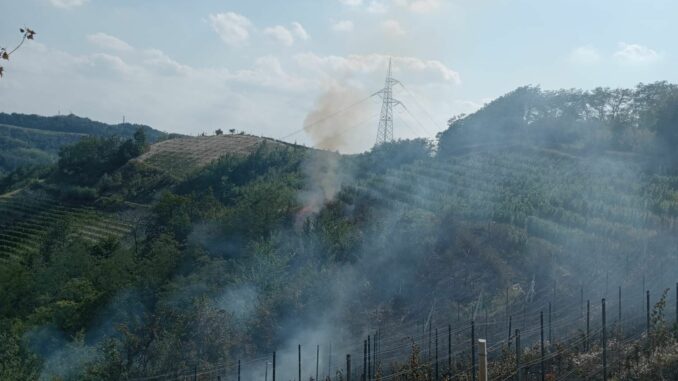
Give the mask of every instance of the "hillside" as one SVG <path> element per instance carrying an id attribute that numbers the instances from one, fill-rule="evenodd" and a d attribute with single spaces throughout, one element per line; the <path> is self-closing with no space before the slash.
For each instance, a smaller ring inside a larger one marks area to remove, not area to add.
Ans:
<path id="1" fill-rule="evenodd" d="M 74 143 L 86 136 L 106 137 L 115 136 L 124 139 L 132 137 L 137 130 L 142 127 L 150 143 L 167 138 L 167 134 L 142 125 L 128 124 L 111 125 L 72 115 L 46 117 L 35 115 L 0 113 L 0 177 L 21 167 L 41 166 L 55 163 L 60 148 Z"/>
<path id="2" fill-rule="evenodd" d="M 303 380 L 315 376 L 316 361 L 322 375 L 344 380 L 347 354 L 353 355 L 352 380 L 359 379 L 368 360 L 375 379 L 414 380 L 471 379 L 473 338 L 488 338 L 492 380 L 513 379 L 517 362 L 525 379 L 538 379 L 543 368 L 549 379 L 595 379 L 601 375 L 603 350 L 608 351 L 611 377 L 646 380 L 678 377 L 678 330 L 673 313 L 675 274 L 678 263 L 678 175 L 674 153 L 665 147 L 676 126 L 666 109 L 677 99 L 675 86 L 661 83 L 595 93 L 602 104 L 591 102 L 592 92 L 573 90 L 552 93 L 525 87 L 492 102 L 474 114 L 452 120 L 435 145 L 422 139 L 386 143 L 360 155 L 344 156 L 246 135 L 180 138 L 147 145 L 142 132 L 123 142 L 91 137 L 64 149 L 54 171 L 0 199 L 3 220 L 0 224 L 0 288 L 0 347 L 1 379 L 40 379 L 130 380 L 194 377 L 199 380 L 234 379 L 241 363 L 243 379 L 264 379 L 274 350 L 277 354 L 277 377 L 295 379 L 301 357 Z M 613 110 L 621 90 L 631 92 L 624 116 Z M 369 339 L 370 359 L 363 358 Z M 601 326 L 605 307 L 608 327 Z M 641 103 L 648 96 L 662 101 Z"/>
<path id="3" fill-rule="evenodd" d="M 17 192 L 0 197 L 0 210 L 3 214 L 3 219 L 0 223 L 0 261 L 9 259 L 23 261 L 39 253 L 54 232 L 67 228 L 62 224 L 67 223 L 70 234 L 75 234 L 84 240 L 94 244 L 111 239 L 120 239 L 130 233 L 133 228 L 132 223 L 143 213 L 145 206 L 133 203 L 114 207 L 107 199 L 122 191 L 113 184 L 108 184 L 105 189 L 101 189 L 101 196 L 96 204 L 89 203 L 83 205 L 82 200 L 67 198 L 55 191 L 56 187 L 44 184 L 22 192 Z M 163 141 L 150 145 L 148 151 L 133 160 L 129 165 L 116 173 L 119 177 L 133 172 L 135 176 L 143 176 L 136 191 L 145 196 L 169 187 L 181 178 L 196 172 L 223 157 L 243 157 L 254 153 L 264 144 L 268 144 L 270 149 L 283 147 L 286 145 L 272 140 L 246 135 L 235 135 L 177 138 Z M 71 134 L 76 136 L 74 143 L 85 135 Z M 60 134 L 52 132 L 40 132 L 48 134 Z M 129 200 L 139 200 L 129 196 Z"/>
<path id="4" fill-rule="evenodd" d="M 0 124 L 9 125 L 37 130 L 65 133 L 71 133 L 91 135 L 103 137 L 108 136 L 130 137 L 140 128 L 142 128 L 150 141 L 155 142 L 166 138 L 166 133 L 154 129 L 148 126 L 144 125 L 128 123 L 122 123 L 114 125 L 96 121 L 72 114 L 67 115 L 49 116 L 41 116 L 33 114 L 0 113 Z"/>

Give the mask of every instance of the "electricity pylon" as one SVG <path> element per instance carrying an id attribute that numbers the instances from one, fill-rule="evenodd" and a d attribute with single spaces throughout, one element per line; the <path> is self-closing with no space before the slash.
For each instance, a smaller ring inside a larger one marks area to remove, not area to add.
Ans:
<path id="1" fill-rule="evenodd" d="M 394 140 L 393 133 L 393 109 L 394 105 L 404 105 L 398 100 L 393 97 L 393 86 L 401 83 L 392 77 L 391 58 L 389 58 L 388 70 L 384 88 L 372 95 L 380 95 L 383 101 L 381 111 L 375 146 L 379 145 L 386 142 L 390 142 Z"/>

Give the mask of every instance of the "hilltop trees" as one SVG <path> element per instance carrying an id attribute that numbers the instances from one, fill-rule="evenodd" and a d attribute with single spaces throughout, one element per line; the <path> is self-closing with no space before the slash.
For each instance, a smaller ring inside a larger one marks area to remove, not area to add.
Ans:
<path id="1" fill-rule="evenodd" d="M 138 129 L 133 138 L 122 141 L 116 137 L 101 138 L 93 137 L 86 137 L 74 145 L 65 147 L 59 152 L 59 160 L 57 166 L 57 178 L 66 183 L 88 186 L 95 184 L 105 173 L 110 173 L 124 164 L 129 160 L 142 154 L 148 147 L 143 129 Z"/>
<path id="2" fill-rule="evenodd" d="M 132 137 L 139 129 L 143 129 L 146 138 L 149 143 L 153 143 L 164 139 L 176 137 L 178 135 L 164 133 L 145 125 L 128 123 L 120 124 L 109 124 L 92 120 L 88 118 L 78 116 L 73 114 L 50 116 L 42 116 L 33 114 L 5 113 L 0 112 L 0 124 L 22 127 L 38 130 L 64 133 L 83 134 L 102 137 L 107 136 L 117 136 L 127 138 Z"/>
<path id="3" fill-rule="evenodd" d="M 420 138 L 409 140 L 400 140 L 393 142 L 384 143 L 372 148 L 370 152 L 358 155 L 347 164 L 351 164 L 355 165 L 355 171 L 359 176 L 371 173 L 382 173 L 391 168 L 395 168 L 419 160 L 430 158 L 434 152 L 434 145 L 432 141 Z"/>
<path id="4" fill-rule="evenodd" d="M 449 154 L 469 146 L 494 144 L 504 146 L 509 144 L 528 143 L 579 150 L 603 149 L 657 154 L 657 147 L 671 147 L 678 143 L 678 127 L 676 123 L 678 104 L 678 86 L 665 82 L 640 84 L 634 89 L 597 88 L 589 91 L 575 89 L 551 91 L 544 91 L 537 87 L 521 87 L 485 105 L 478 113 L 449 120 L 449 129 L 439 134 L 439 152 Z M 662 153 L 673 155 L 671 151 L 664 149 Z"/>
<path id="5" fill-rule="evenodd" d="M 670 152 L 675 152 L 675 149 L 678 144 L 678 87 L 664 82 L 655 85 L 655 91 L 648 94 L 642 94 L 650 99 L 646 99 L 645 116 L 650 124 L 650 128 L 655 132 L 659 140 L 663 143 L 664 149 Z M 654 107 L 650 107 L 649 102 L 652 102 Z"/>

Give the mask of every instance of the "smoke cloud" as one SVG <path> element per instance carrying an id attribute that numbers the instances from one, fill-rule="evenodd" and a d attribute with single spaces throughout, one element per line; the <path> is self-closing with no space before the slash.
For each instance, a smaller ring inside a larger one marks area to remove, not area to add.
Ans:
<path id="1" fill-rule="evenodd" d="M 310 153 L 302 168 L 307 180 L 305 188 L 299 193 L 299 199 L 303 207 L 297 218 L 297 226 L 310 216 L 318 213 L 325 204 L 333 200 L 342 187 L 352 179 L 350 173 L 344 169 L 340 162 L 341 156 L 336 152 L 356 152 L 363 151 L 368 146 L 365 137 L 365 126 L 377 117 L 371 115 L 367 94 L 362 90 L 356 87 L 331 84 L 323 94 L 319 96 L 315 103 L 314 108 L 309 112 L 304 121 L 304 130 L 312 138 L 313 146 L 320 150 Z"/>
<path id="2" fill-rule="evenodd" d="M 313 109 L 309 112 L 304 121 L 304 130 L 312 139 L 314 146 L 319 149 L 333 151 L 339 151 L 343 153 L 354 153 L 363 151 L 368 148 L 372 142 L 366 142 L 366 131 L 377 130 L 368 128 L 372 125 L 376 126 L 376 119 L 366 98 L 369 94 L 357 87 L 332 84 L 316 101 Z"/>

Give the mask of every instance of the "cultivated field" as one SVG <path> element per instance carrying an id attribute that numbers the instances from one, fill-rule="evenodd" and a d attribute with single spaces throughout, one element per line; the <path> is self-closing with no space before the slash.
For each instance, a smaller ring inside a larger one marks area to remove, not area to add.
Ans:
<path id="1" fill-rule="evenodd" d="M 179 138 L 163 141 L 152 145 L 149 151 L 141 156 L 137 160 L 162 170 L 176 177 L 182 177 L 195 170 L 207 165 L 225 155 L 243 156 L 253 152 L 260 144 L 265 143 L 275 145 L 285 144 L 274 140 L 243 134 L 229 134 L 231 135 L 207 136 Z"/>
<path id="2" fill-rule="evenodd" d="M 47 195 L 28 195 L 19 193 L 11 196 L 0 198 L 0 213 L 3 217 L 0 223 L 0 260 L 24 260 L 29 254 L 38 252 L 49 234 L 60 234 L 59 225 L 68 222 L 74 228 L 69 234 L 75 234 L 90 242 L 98 242 L 107 238 L 119 238 L 130 232 L 131 226 L 119 220 L 116 216 L 107 214 L 86 206 L 71 206 L 63 203 Z"/>
<path id="3" fill-rule="evenodd" d="M 494 233 L 543 254 L 549 250 L 567 266 L 560 269 L 564 274 L 582 272 L 594 278 L 608 271 L 623 275 L 632 267 L 643 268 L 652 257 L 670 257 L 671 244 L 665 243 L 677 235 L 676 217 L 678 213 L 678 178 L 652 174 L 635 167 L 634 163 L 614 158 L 583 159 L 553 151 L 530 149 L 514 149 L 502 151 L 477 153 L 443 160 L 434 160 L 407 165 L 352 187 L 352 191 L 388 208 L 402 208 L 435 215 L 444 210 L 453 211 L 458 218 L 477 221 L 491 221 Z M 602 263 L 615 264 L 603 268 Z M 613 253 L 616 258 L 608 258 Z"/>

